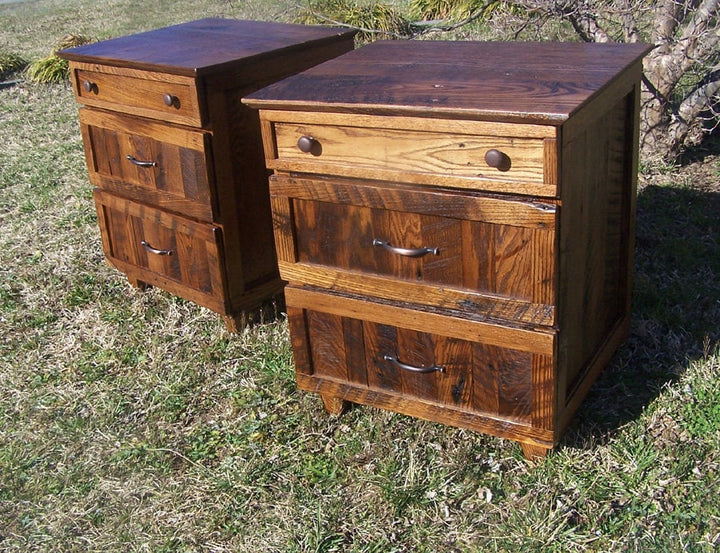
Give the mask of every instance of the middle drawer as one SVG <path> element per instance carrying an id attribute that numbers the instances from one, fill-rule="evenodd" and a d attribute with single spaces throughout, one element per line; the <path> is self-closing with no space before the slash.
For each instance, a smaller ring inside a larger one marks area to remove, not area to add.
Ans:
<path id="1" fill-rule="evenodd" d="M 317 177 L 309 179 L 286 176 L 272 176 L 270 185 L 275 235 L 281 276 L 284 280 L 339 291 L 460 311 L 470 315 L 537 325 L 552 325 L 554 321 L 555 289 L 555 205 L 458 191 L 405 187 L 391 184 Z"/>
<path id="2" fill-rule="evenodd" d="M 136 200 L 206 221 L 213 221 L 211 144 L 211 136 L 207 132 L 172 126 L 150 120 L 85 108 L 80 110 L 81 129 L 86 147 L 86 158 L 91 182 L 99 187 Z"/>

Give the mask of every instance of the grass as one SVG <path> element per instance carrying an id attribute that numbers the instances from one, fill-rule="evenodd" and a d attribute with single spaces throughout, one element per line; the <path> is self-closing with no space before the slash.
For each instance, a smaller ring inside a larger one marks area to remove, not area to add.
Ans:
<path id="1" fill-rule="evenodd" d="M 0 90 L 0 386 L 0 550 L 5 551 L 422 552 L 715 551 L 720 544 L 720 304 L 719 157 L 708 154 L 704 160 L 642 175 L 638 199 L 637 262 L 632 335 L 584 401 L 560 447 L 539 464 L 525 462 L 517 444 L 360 406 L 337 419 L 324 414 L 319 398 L 295 390 L 286 322 L 280 319 L 230 336 L 217 315 L 155 289 L 140 294 L 103 261 L 71 89 L 62 83 L 49 85 L 23 84 Z M 102 38 L 194 18 L 200 14 L 273 19 L 294 15 L 283 2 L 103 2 L 102 17 L 96 2 L 41 1 L 0 6 L 0 43 L 28 60 L 44 55 L 60 36 L 74 32 Z M 28 33 L 27 20 L 40 31 Z"/>

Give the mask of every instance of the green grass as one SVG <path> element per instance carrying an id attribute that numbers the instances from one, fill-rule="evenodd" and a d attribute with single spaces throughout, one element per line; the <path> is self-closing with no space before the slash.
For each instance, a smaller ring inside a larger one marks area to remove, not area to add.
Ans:
<path id="1" fill-rule="evenodd" d="M 719 158 L 709 154 L 703 161 L 644 174 L 638 198 L 637 250 L 632 334 L 585 400 L 559 448 L 540 464 L 526 463 L 517 444 L 361 406 L 338 418 L 327 416 L 318 397 L 295 390 L 286 321 L 281 319 L 229 336 L 217 315 L 158 290 L 137 291 L 103 261 L 71 88 L 66 84 L 22 85 L 0 90 L 0 384 L 0 550 L 5 551 L 421 552 L 712 551 L 720 546 L 720 291 Z M 41 1 L 0 6 L 0 43 L 28 60 L 44 55 L 66 33 L 80 33 L 103 38 L 207 15 L 291 19 L 290 2 L 170 2 L 65 2 Z"/>

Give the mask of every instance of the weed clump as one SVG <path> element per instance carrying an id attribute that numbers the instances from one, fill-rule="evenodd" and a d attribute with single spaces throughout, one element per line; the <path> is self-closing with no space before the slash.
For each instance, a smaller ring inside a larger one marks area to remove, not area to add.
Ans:
<path id="1" fill-rule="evenodd" d="M 302 9 L 297 18 L 298 22 L 306 24 L 327 24 L 340 23 L 359 30 L 358 39 L 363 42 L 367 42 L 380 38 L 400 38 L 409 36 L 411 32 L 410 23 L 404 15 L 392 7 L 380 2 L 376 2 L 366 5 L 360 5 L 354 0 L 316 0 L 308 3 L 307 7 Z"/>
<path id="2" fill-rule="evenodd" d="M 64 49 L 83 45 L 94 41 L 93 39 L 80 35 L 71 34 L 64 37 L 59 42 L 48 57 L 31 62 L 29 65 L 26 72 L 28 80 L 38 83 L 45 83 L 60 82 L 69 79 L 69 66 L 67 60 L 62 59 L 57 56 L 57 52 Z"/>
<path id="3" fill-rule="evenodd" d="M 410 13 L 419 20 L 427 21 L 432 20 L 457 20 L 464 19 L 474 12 L 482 7 L 486 4 L 486 0 L 412 0 L 410 4 Z"/>
<path id="4" fill-rule="evenodd" d="M 10 75 L 23 69 L 27 66 L 27 61 L 17 54 L 10 52 L 11 53 L 0 52 L 0 81 L 6 78 Z"/>

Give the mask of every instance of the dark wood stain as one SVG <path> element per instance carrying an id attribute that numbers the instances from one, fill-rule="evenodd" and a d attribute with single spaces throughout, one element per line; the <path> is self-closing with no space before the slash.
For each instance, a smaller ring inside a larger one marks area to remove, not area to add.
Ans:
<path id="1" fill-rule="evenodd" d="M 106 64 L 124 67 L 158 71 L 177 75 L 200 76 L 228 70 L 232 67 L 242 67 L 275 56 L 284 50 L 296 50 L 306 44 L 330 43 L 343 36 L 353 36 L 353 31 L 317 26 L 296 25 L 281 23 L 212 18 L 199 20 L 63 50 L 58 54 L 67 60 Z M 252 80 L 252 75 L 248 75 L 246 80 Z"/>
<path id="2" fill-rule="evenodd" d="M 440 114 L 508 121 L 561 123 L 616 77 L 617 67 L 633 64 L 647 52 L 647 45 L 566 43 L 540 43 L 496 42 L 378 41 L 248 96 L 253 105 L 297 108 L 311 104 L 318 110 L 379 111 L 401 110 L 424 115 Z"/>

